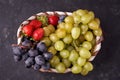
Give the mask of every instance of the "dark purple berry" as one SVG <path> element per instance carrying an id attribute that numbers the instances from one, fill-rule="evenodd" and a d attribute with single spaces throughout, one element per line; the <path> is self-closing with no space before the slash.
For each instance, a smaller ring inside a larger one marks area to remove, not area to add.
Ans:
<path id="1" fill-rule="evenodd" d="M 21 60 L 23 58 L 19 55 L 13 55 L 15 63 L 16 62 L 17 62 Z"/>
<path id="2" fill-rule="evenodd" d="M 67 16 L 61 15 L 59 18 L 59 19 L 58 23 L 63 22 L 65 17 Z"/>
<path id="3" fill-rule="evenodd" d="M 29 68 L 30 66 L 34 65 L 35 62 L 33 57 L 30 57 L 26 59 L 25 62 L 25 66 Z"/>
<path id="4" fill-rule="evenodd" d="M 34 57 L 38 55 L 39 54 L 37 50 L 33 49 L 30 49 L 28 52 L 29 56 Z"/>
<path id="5" fill-rule="evenodd" d="M 24 61 L 29 57 L 28 53 L 25 53 L 22 57 L 22 58 Z"/>
<path id="6" fill-rule="evenodd" d="M 44 42 L 39 42 L 37 45 L 37 49 L 42 52 L 46 52 L 47 50 L 47 48 Z"/>
<path id="7" fill-rule="evenodd" d="M 38 70 L 42 67 L 40 65 L 36 64 L 33 66 L 34 70 Z"/>
<path id="8" fill-rule="evenodd" d="M 39 55 L 35 57 L 35 62 L 39 65 L 41 65 L 45 63 L 45 59 L 40 55 Z"/>
<path id="9" fill-rule="evenodd" d="M 26 39 L 26 40 L 22 42 L 22 45 L 27 47 L 30 48 L 32 44 L 32 42 L 31 41 Z"/>
<path id="10" fill-rule="evenodd" d="M 45 59 L 46 60 L 50 60 L 51 59 L 53 55 L 49 52 L 45 52 L 44 54 L 43 52 L 43 55 Z"/>
<path id="11" fill-rule="evenodd" d="M 22 52 L 22 48 L 18 46 L 13 46 L 12 49 L 13 49 L 13 53 L 16 55 L 22 55 L 23 53 Z"/>
<path id="12" fill-rule="evenodd" d="M 51 63 L 47 62 L 40 67 L 45 70 L 49 70 L 50 68 L 50 64 Z"/>

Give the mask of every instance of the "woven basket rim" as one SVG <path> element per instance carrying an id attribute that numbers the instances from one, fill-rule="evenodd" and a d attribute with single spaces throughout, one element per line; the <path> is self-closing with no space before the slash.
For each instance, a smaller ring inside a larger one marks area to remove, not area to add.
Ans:
<path id="1" fill-rule="evenodd" d="M 63 15 L 72 15 L 72 13 L 70 12 L 56 11 L 48 11 L 46 12 L 41 12 L 34 15 L 33 15 L 26 20 L 21 23 L 17 31 L 17 44 L 19 45 L 21 42 L 23 36 L 21 35 L 21 31 L 23 26 L 29 23 L 30 20 L 36 19 L 36 16 L 45 15 L 54 15 L 55 14 L 60 16 Z M 89 60 L 89 61 L 93 61 L 96 56 L 100 50 L 101 48 L 101 43 L 103 40 L 103 35 L 101 36 L 97 36 L 96 39 L 96 44 L 93 49 L 93 51 L 94 55 L 91 56 Z M 51 70 L 45 70 L 41 69 L 38 71 L 45 72 L 51 72 L 58 73 L 56 69 L 52 68 L 49 69 Z M 69 68 L 67 69 L 66 69 L 65 73 L 70 72 L 71 72 L 71 69 Z"/>

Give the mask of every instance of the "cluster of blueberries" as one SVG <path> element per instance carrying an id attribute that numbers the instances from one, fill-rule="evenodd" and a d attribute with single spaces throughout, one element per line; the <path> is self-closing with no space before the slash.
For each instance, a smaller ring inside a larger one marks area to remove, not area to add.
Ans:
<path id="1" fill-rule="evenodd" d="M 48 52 L 47 49 L 47 48 L 44 42 L 39 42 L 39 43 L 32 41 L 27 38 L 23 38 L 21 45 L 16 45 L 12 46 L 13 50 L 14 61 L 15 60 L 17 62 L 23 60 L 25 61 L 25 67 L 29 68 L 32 67 L 36 70 L 39 70 L 41 68 L 45 70 L 49 70 L 50 69 L 50 65 L 49 61 L 52 57 L 53 56 L 52 53 Z"/>

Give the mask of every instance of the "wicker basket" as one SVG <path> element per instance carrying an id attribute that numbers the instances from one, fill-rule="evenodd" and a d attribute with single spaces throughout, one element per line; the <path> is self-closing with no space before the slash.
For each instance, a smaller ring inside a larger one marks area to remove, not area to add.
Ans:
<path id="1" fill-rule="evenodd" d="M 41 12 L 28 18 L 26 21 L 23 21 L 18 29 L 17 34 L 17 44 L 20 45 L 21 43 L 21 42 L 23 35 L 21 34 L 22 32 L 22 27 L 30 22 L 30 20 L 36 19 L 37 16 L 44 15 L 54 15 L 54 14 L 59 16 L 64 15 L 72 15 L 72 13 L 71 12 L 67 12 L 55 11 L 53 12 L 50 11 L 46 12 Z M 89 60 L 89 61 L 93 61 L 96 56 L 101 48 L 101 42 L 103 39 L 103 35 L 101 36 L 97 36 L 96 39 L 96 44 L 93 49 L 92 51 L 92 55 Z M 56 69 L 52 68 L 49 70 L 45 70 L 41 69 L 38 71 L 45 72 L 53 72 L 58 73 Z M 71 72 L 71 69 L 69 68 L 67 69 L 66 69 L 65 73 L 70 72 Z"/>

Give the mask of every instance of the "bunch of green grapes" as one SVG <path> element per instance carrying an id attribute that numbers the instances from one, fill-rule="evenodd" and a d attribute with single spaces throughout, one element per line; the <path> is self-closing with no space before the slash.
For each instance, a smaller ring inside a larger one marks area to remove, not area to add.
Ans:
<path id="1" fill-rule="evenodd" d="M 52 27 L 51 29 L 47 28 L 50 26 L 46 27 L 44 27 L 45 31 L 45 38 L 50 40 L 45 41 L 49 47 L 48 50 L 50 52 L 54 55 L 52 59 L 50 61 L 51 66 L 56 69 L 59 73 L 65 73 L 65 71 L 69 68 L 70 68 L 72 73 L 77 74 L 79 73 L 83 75 L 87 75 L 89 71 L 91 71 L 93 70 L 93 66 L 91 62 L 89 62 L 90 57 L 92 56 L 92 52 L 91 51 L 96 43 L 95 41 L 96 37 L 96 36 L 100 36 L 102 35 L 102 31 L 100 27 L 100 20 L 97 18 L 95 18 L 94 12 L 80 9 L 78 10 L 73 12 L 72 15 L 66 16 L 64 20 L 64 21 L 59 23 L 56 30 Z M 53 44 L 50 44 L 51 43 Z"/>

